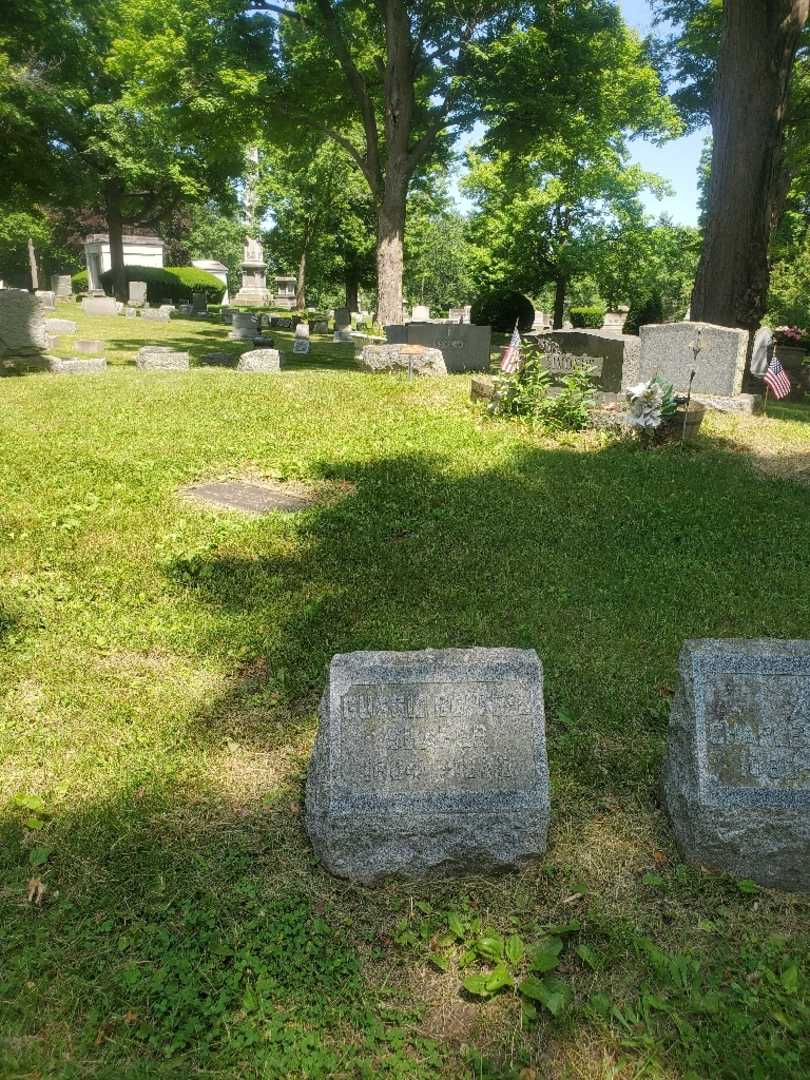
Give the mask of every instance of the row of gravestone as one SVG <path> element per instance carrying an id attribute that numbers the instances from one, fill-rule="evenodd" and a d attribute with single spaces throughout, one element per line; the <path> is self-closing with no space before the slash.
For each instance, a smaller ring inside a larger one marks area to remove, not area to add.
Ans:
<path id="1" fill-rule="evenodd" d="M 331 872 L 369 885 L 389 876 L 417 878 L 433 874 L 469 874 L 517 868 L 545 852 L 550 815 L 549 780 L 546 752 L 542 665 L 535 651 L 510 649 L 452 649 L 402 653 L 362 652 L 334 656 L 321 706 L 320 723 L 307 778 L 305 823 L 315 852 Z M 705 639 L 685 642 L 679 660 L 679 686 L 672 706 L 661 792 L 680 849 L 688 862 L 785 890 L 810 891 L 810 641 Z"/>

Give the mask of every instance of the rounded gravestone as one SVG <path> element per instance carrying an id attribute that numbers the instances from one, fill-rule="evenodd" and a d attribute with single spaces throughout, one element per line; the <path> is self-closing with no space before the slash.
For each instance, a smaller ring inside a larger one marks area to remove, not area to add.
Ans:
<path id="1" fill-rule="evenodd" d="M 236 370 L 240 372 L 261 373 L 275 373 L 280 371 L 280 355 L 278 350 L 269 348 L 261 348 L 248 351 L 241 355 Z"/>
<path id="2" fill-rule="evenodd" d="M 145 346 L 140 349 L 136 356 L 136 366 L 142 370 L 157 370 L 161 371 L 174 370 L 189 370 L 189 353 L 175 350 L 170 347 L 162 346 Z"/>
<path id="3" fill-rule="evenodd" d="M 369 884 L 391 875 L 414 879 L 434 874 L 473 874 L 517 868 L 544 853 L 549 819 L 549 800 L 541 664 L 534 650 L 472 648 L 407 652 L 359 652 L 334 656 L 321 706 L 320 724 L 307 778 L 305 823 L 316 854 L 333 874 Z"/>
<path id="4" fill-rule="evenodd" d="M 424 346 L 400 344 L 386 344 L 384 345 L 367 345 L 361 350 L 360 365 L 365 371 L 373 373 L 411 372 L 415 375 L 435 376 L 448 374 L 441 350 Z"/>

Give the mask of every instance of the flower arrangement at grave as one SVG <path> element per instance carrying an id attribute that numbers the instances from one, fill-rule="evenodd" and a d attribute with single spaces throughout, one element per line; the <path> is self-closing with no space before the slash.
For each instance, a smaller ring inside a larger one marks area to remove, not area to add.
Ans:
<path id="1" fill-rule="evenodd" d="M 778 346 L 797 348 L 807 350 L 810 348 L 810 335 L 808 331 L 799 327 L 790 325 L 785 325 L 772 328 L 774 343 Z"/>
<path id="2" fill-rule="evenodd" d="M 677 401 L 671 384 L 665 382 L 656 375 L 649 380 L 630 387 L 625 391 L 627 410 L 623 418 L 628 428 L 637 430 L 643 442 L 654 442 L 671 423 L 677 412 Z"/>

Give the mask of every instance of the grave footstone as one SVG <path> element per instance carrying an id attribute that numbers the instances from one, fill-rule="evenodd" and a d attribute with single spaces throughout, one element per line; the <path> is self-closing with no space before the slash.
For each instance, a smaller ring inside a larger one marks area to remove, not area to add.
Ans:
<path id="1" fill-rule="evenodd" d="M 241 353 L 237 367 L 237 372 L 258 373 L 276 373 L 280 371 L 280 355 L 278 350 L 270 348 L 260 348 Z"/>
<path id="2" fill-rule="evenodd" d="M 65 319 L 51 318 L 45 320 L 45 328 L 48 333 L 59 335 L 76 334 L 78 327 L 74 321 Z"/>
<path id="3" fill-rule="evenodd" d="M 100 357 L 63 358 L 52 357 L 49 361 L 48 370 L 55 374 L 70 374 L 75 375 L 104 373 L 107 369 L 107 363 L 106 358 Z"/>
<path id="4" fill-rule="evenodd" d="M 336 329 L 333 333 L 333 343 L 352 343 L 353 341 L 352 332 L 350 328 L 344 328 L 342 329 Z"/>
<path id="5" fill-rule="evenodd" d="M 549 801 L 541 664 L 533 650 L 473 648 L 401 653 L 361 652 L 338 655 L 332 659 L 328 686 L 321 702 L 320 725 L 308 773 L 305 823 L 316 854 L 332 873 L 369 884 L 391 875 L 414 879 L 433 874 L 468 874 L 513 869 L 544 853 L 549 819 Z"/>
<path id="6" fill-rule="evenodd" d="M 297 355 L 308 355 L 310 351 L 310 342 L 308 338 L 302 338 L 296 337 L 293 343 L 293 353 Z"/>
<path id="7" fill-rule="evenodd" d="M 72 344 L 75 351 L 82 353 L 100 355 L 104 350 L 104 342 L 99 339 L 78 339 Z"/>
<path id="8" fill-rule="evenodd" d="M 167 346 L 145 346 L 138 350 L 136 357 L 136 366 L 141 370 L 163 371 L 178 370 L 188 370 L 190 358 L 188 352 L 179 351 Z"/>
<path id="9" fill-rule="evenodd" d="M 679 686 L 671 711 L 662 786 L 663 797 L 679 847 L 687 861 L 774 887 L 800 891 L 810 890 L 810 641 L 703 639 L 685 642 L 679 658 Z"/>
<path id="10" fill-rule="evenodd" d="M 310 495 L 289 491 L 278 485 L 261 482 L 238 480 L 224 480 L 195 484 L 182 489 L 181 494 L 199 503 L 221 509 L 237 510 L 254 515 L 263 515 L 271 512 L 294 513 L 306 509 L 314 503 L 315 499 Z"/>

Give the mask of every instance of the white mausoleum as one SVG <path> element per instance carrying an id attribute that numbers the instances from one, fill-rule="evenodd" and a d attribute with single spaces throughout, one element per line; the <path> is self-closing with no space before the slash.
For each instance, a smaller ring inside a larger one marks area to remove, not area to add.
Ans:
<path id="1" fill-rule="evenodd" d="M 123 236 L 123 257 L 124 265 L 137 265 L 160 268 L 164 266 L 164 242 L 157 236 Z M 98 290 L 102 288 L 100 280 L 100 275 L 111 268 L 111 260 L 109 236 L 105 234 L 92 234 L 86 238 L 84 243 L 89 289 Z"/>

